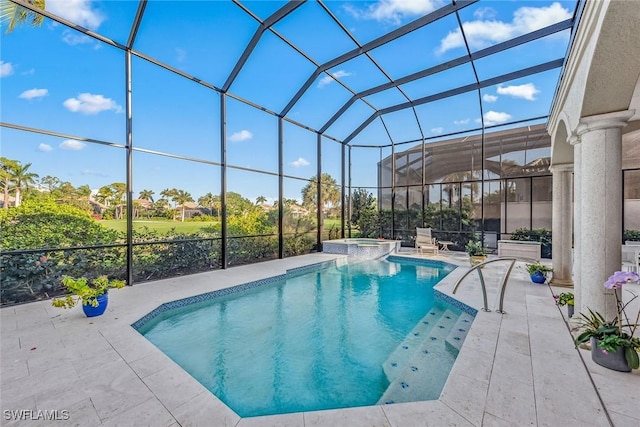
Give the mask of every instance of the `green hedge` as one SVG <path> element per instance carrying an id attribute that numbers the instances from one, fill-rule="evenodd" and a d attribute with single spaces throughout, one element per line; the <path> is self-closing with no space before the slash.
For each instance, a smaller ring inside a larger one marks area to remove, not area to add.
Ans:
<path id="1" fill-rule="evenodd" d="M 636 230 L 628 229 L 624 231 L 623 240 L 624 242 L 629 241 L 640 241 L 640 230 Z"/>

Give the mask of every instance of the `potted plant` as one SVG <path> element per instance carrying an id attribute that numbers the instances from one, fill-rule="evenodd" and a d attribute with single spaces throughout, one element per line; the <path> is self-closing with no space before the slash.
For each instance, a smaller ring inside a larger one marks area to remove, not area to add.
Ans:
<path id="1" fill-rule="evenodd" d="M 526 264 L 526 267 L 529 274 L 533 283 L 537 283 L 540 284 L 545 282 L 547 277 L 547 273 L 553 271 L 553 269 L 538 262 L 530 264 Z"/>
<path id="2" fill-rule="evenodd" d="M 470 258 L 471 265 L 474 266 L 485 261 L 487 257 L 487 253 L 485 249 L 479 241 L 472 240 L 467 243 L 465 247 L 467 253 L 469 254 Z"/>
<path id="3" fill-rule="evenodd" d="M 71 294 L 61 298 L 57 298 L 52 301 L 53 307 L 72 308 L 77 303 L 81 301 L 83 310 L 87 317 L 92 317 L 102 315 L 106 309 L 108 304 L 108 290 L 111 288 L 121 288 L 125 286 L 125 282 L 121 280 L 109 280 L 106 275 L 90 280 L 85 277 L 75 278 L 68 276 L 63 276 L 62 283 Z"/>
<path id="4" fill-rule="evenodd" d="M 588 314 L 580 313 L 578 325 L 585 330 L 575 339 L 576 346 L 590 340 L 591 346 L 592 360 L 599 365 L 618 371 L 627 372 L 640 367 L 640 359 L 638 354 L 640 350 L 640 338 L 634 336 L 640 320 L 640 309 L 633 324 L 624 310 L 630 302 L 637 298 L 635 294 L 626 304 L 622 302 L 617 292 L 626 283 L 639 281 L 639 277 L 637 273 L 617 271 L 604 284 L 606 289 L 613 289 L 616 300 L 617 317 L 607 322 L 601 314 L 590 309 Z"/>
<path id="5" fill-rule="evenodd" d="M 553 295 L 557 305 L 562 306 L 567 305 L 567 312 L 568 318 L 573 317 L 574 311 L 574 297 L 573 293 L 569 292 L 565 292 L 558 295 Z"/>

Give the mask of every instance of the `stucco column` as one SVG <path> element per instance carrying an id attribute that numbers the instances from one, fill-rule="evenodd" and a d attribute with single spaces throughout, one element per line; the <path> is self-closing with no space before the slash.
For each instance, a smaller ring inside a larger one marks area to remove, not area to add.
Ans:
<path id="1" fill-rule="evenodd" d="M 613 293 L 605 289 L 603 284 L 612 273 L 621 269 L 622 191 L 621 152 L 621 129 L 634 112 L 622 111 L 581 118 L 577 130 L 579 138 L 581 163 L 580 186 L 580 278 L 581 296 L 580 309 L 583 313 L 587 307 L 599 312 L 609 321 L 617 315 Z"/>
<path id="2" fill-rule="evenodd" d="M 573 236 L 574 248 L 572 256 L 573 262 L 574 298 L 575 312 L 579 313 L 582 309 L 581 274 L 581 252 L 582 246 L 581 233 L 581 204 L 582 196 L 581 192 L 582 174 L 581 149 L 578 136 L 573 135 L 569 137 L 568 142 L 574 146 L 574 158 L 573 195 L 574 199 L 573 214 Z"/>
<path id="3" fill-rule="evenodd" d="M 573 217 L 572 194 L 573 196 L 572 180 L 573 164 L 557 164 L 550 167 L 553 176 L 552 231 L 553 267 L 553 276 L 551 281 L 551 285 L 564 287 L 573 287 L 573 282 L 572 275 L 573 255 L 572 251 Z"/>

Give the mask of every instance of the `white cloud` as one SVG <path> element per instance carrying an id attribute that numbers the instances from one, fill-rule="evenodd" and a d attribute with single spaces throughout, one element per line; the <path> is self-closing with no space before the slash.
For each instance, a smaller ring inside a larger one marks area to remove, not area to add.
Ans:
<path id="1" fill-rule="evenodd" d="M 483 20 L 483 18 L 473 21 L 464 22 L 463 26 L 467 40 L 471 48 L 478 49 L 507 40 L 520 35 L 537 30 L 561 21 L 571 18 L 572 14 L 559 3 L 556 2 L 547 7 L 522 7 L 514 11 L 512 22 L 506 22 L 495 20 Z M 464 46 L 464 42 L 459 28 L 448 33 L 441 41 L 439 53 L 443 53 L 448 50 Z"/>
<path id="2" fill-rule="evenodd" d="M 48 93 L 48 89 L 39 89 L 35 88 L 33 89 L 27 90 L 23 92 L 19 95 L 19 98 L 30 100 L 36 98 L 45 97 Z"/>
<path id="3" fill-rule="evenodd" d="M 12 63 L 8 62 L 5 62 L 0 60 L 0 77 L 6 77 L 13 74 L 14 70 Z"/>
<path id="4" fill-rule="evenodd" d="M 89 0 L 47 0 L 47 10 L 57 15 L 74 23 L 89 29 L 94 30 L 98 28 L 105 18 L 99 11 L 92 9 L 92 2 Z"/>
<path id="5" fill-rule="evenodd" d="M 474 12 L 474 17 L 478 19 L 479 20 L 496 18 L 497 14 L 496 10 L 490 7 L 478 7 Z"/>
<path id="6" fill-rule="evenodd" d="M 488 111 L 488 112 L 484 114 L 484 126 L 490 126 L 503 123 L 508 121 L 512 117 L 510 114 L 503 112 Z M 476 122 L 480 122 L 480 119 L 476 119 Z"/>
<path id="7" fill-rule="evenodd" d="M 67 29 L 63 31 L 62 36 L 62 40 L 66 43 L 70 45 L 88 44 L 93 42 L 92 38 L 86 35 L 79 33 L 77 33 Z"/>
<path id="8" fill-rule="evenodd" d="M 380 0 L 362 9 L 349 5 L 343 7 L 347 12 L 356 18 L 361 19 L 371 19 L 379 21 L 386 21 L 395 24 L 399 24 L 403 18 L 418 16 L 432 12 L 443 4 L 443 0 Z"/>
<path id="9" fill-rule="evenodd" d="M 32 68 L 29 70 L 25 71 L 20 74 L 22 75 L 33 75 L 35 74 L 35 70 L 36 69 Z"/>
<path id="10" fill-rule="evenodd" d="M 454 124 L 456 125 L 460 125 L 467 124 L 470 122 L 470 119 L 468 118 L 464 119 L 458 120 L 454 120 Z"/>
<path id="11" fill-rule="evenodd" d="M 290 163 L 294 168 L 300 168 L 298 167 L 306 166 L 310 164 L 307 160 L 301 157 L 298 158 L 298 159 Z"/>
<path id="12" fill-rule="evenodd" d="M 70 139 L 68 139 L 64 141 L 58 146 L 62 149 L 67 150 L 82 150 L 85 146 L 86 144 L 82 142 L 76 140 Z"/>
<path id="13" fill-rule="evenodd" d="M 233 133 L 229 138 L 229 140 L 235 142 L 239 142 L 251 139 L 253 135 L 250 131 L 246 130 L 241 130 L 241 131 Z"/>
<path id="14" fill-rule="evenodd" d="M 436 127 L 431 129 L 431 132 L 435 134 L 441 134 L 444 130 L 444 128 L 442 127 Z"/>
<path id="15" fill-rule="evenodd" d="M 50 152 L 54 149 L 49 145 L 44 143 L 40 143 L 38 147 L 38 151 L 45 152 Z"/>
<path id="16" fill-rule="evenodd" d="M 82 93 L 76 98 L 68 98 L 63 104 L 67 109 L 73 112 L 79 112 L 85 114 L 97 114 L 103 111 L 112 110 L 116 112 L 122 112 L 122 107 L 118 105 L 115 101 L 109 98 L 105 98 L 103 95 L 87 93 Z"/>
<path id="17" fill-rule="evenodd" d="M 514 86 L 510 86 L 502 87 L 500 84 L 497 89 L 497 93 L 504 95 L 507 95 L 532 101 L 536 99 L 534 96 L 540 92 L 533 83 L 528 83 L 522 85 Z"/>
<path id="18" fill-rule="evenodd" d="M 334 78 L 330 77 L 332 76 L 324 76 L 318 83 L 317 88 L 321 88 L 335 81 L 333 78 L 337 79 L 341 77 L 344 77 L 352 75 L 352 74 L 353 73 L 342 70 L 339 70 L 331 74 Z"/>
<path id="19" fill-rule="evenodd" d="M 488 94 L 484 94 L 482 98 L 485 102 L 489 102 L 489 103 L 497 101 L 498 97 L 498 96 Z"/>

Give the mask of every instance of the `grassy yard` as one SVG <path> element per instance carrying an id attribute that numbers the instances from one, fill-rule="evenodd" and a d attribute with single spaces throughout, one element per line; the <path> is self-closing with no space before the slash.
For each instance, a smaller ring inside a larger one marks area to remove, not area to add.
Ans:
<path id="1" fill-rule="evenodd" d="M 340 228 L 341 224 L 341 222 L 340 218 L 325 218 L 324 221 L 324 226 L 325 230 L 327 230 L 333 228 Z"/>
<path id="2" fill-rule="evenodd" d="M 189 222 L 154 220 L 134 220 L 133 225 L 134 229 L 139 229 L 145 226 L 152 230 L 156 230 L 161 233 L 168 234 L 173 229 L 178 233 L 194 233 L 200 231 L 201 228 L 217 224 L 217 222 Z M 101 220 L 100 223 L 106 227 L 116 230 L 124 232 L 126 231 L 126 220 Z"/>
<path id="3" fill-rule="evenodd" d="M 200 231 L 201 228 L 211 226 L 220 223 L 216 221 L 210 222 L 186 222 L 163 220 L 146 220 L 141 219 L 132 221 L 134 229 L 139 229 L 145 226 L 152 230 L 156 230 L 161 233 L 167 234 L 173 229 L 178 233 L 194 233 Z M 126 232 L 126 220 L 101 220 L 100 223 L 106 227 L 116 230 Z M 324 220 L 325 232 L 332 228 L 340 229 L 340 219 L 331 218 Z"/>

